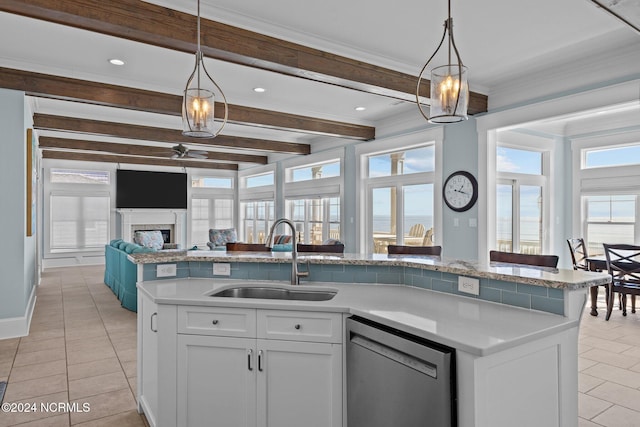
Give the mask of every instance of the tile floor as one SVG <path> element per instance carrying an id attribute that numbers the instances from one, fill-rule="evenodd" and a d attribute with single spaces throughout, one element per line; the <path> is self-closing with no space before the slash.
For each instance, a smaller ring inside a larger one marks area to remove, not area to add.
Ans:
<path id="1" fill-rule="evenodd" d="M 581 325 L 579 343 L 579 412 L 580 420 L 579 427 L 605 426 L 610 427 L 640 427 L 640 306 L 635 314 L 630 313 L 630 301 L 628 305 L 628 315 L 625 317 L 615 308 L 608 322 L 604 320 L 605 312 L 604 292 L 600 290 L 599 295 L 599 317 L 589 316 L 589 310 L 585 309 Z M 636 304 L 640 305 L 640 300 Z"/>
<path id="2" fill-rule="evenodd" d="M 146 426 L 146 421 L 136 411 L 136 315 L 122 308 L 110 289 L 103 285 L 103 267 L 75 267 L 48 270 L 43 274 L 29 336 L 18 339 L 0 340 L 0 381 L 9 381 L 4 402 L 78 403 L 78 410 L 69 412 L 0 413 L 0 427 L 13 426 Z M 598 317 L 591 317 L 586 309 L 581 326 L 579 346 L 579 427 L 640 427 L 640 312 L 624 317 L 615 309 L 609 322 L 604 322 L 604 309 Z M 84 403 L 89 403 L 90 411 L 80 412 Z M 604 307 L 602 291 L 599 307 Z"/>
<path id="3" fill-rule="evenodd" d="M 29 336 L 17 339 L 0 340 L 0 381 L 8 381 L 4 402 L 35 402 L 38 410 L 31 413 L 0 413 L 0 426 L 119 426 L 145 426 L 145 420 L 136 412 L 136 314 L 122 308 L 112 292 L 103 282 L 104 267 L 75 267 L 46 270 L 37 292 L 37 299 Z M 52 407 L 50 412 L 42 412 L 39 403 L 79 403 L 66 412 L 64 407 Z M 88 404 L 89 411 L 84 412 L 83 404 Z"/>

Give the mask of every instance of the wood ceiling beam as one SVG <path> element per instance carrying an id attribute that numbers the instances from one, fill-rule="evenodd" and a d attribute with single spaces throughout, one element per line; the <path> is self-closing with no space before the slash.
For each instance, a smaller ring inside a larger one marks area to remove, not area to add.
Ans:
<path id="1" fill-rule="evenodd" d="M 39 137 L 38 142 L 39 148 L 50 149 L 97 151 L 115 154 L 154 157 L 159 157 L 170 158 L 174 153 L 172 149 L 168 147 L 164 147 L 140 145 L 136 145 L 117 143 L 49 137 Z M 207 151 L 207 160 L 252 163 L 263 164 L 267 164 L 268 160 L 267 156 L 263 156 L 222 152 L 215 152 Z"/>
<path id="2" fill-rule="evenodd" d="M 135 164 L 156 165 L 211 169 L 224 170 L 238 170 L 238 165 L 234 164 L 220 163 L 208 161 L 186 160 L 178 160 L 158 158 L 142 157 L 118 155 L 89 153 L 61 151 L 43 150 L 42 153 L 43 158 L 82 161 Z"/>
<path id="3" fill-rule="evenodd" d="M 153 127 L 129 124 L 93 120 L 41 114 L 34 114 L 34 128 L 44 130 L 80 133 L 122 138 L 170 143 L 179 143 L 223 147 L 237 149 L 244 149 L 295 154 L 310 154 L 310 146 L 306 144 L 293 143 L 223 135 L 219 135 L 215 138 L 211 139 L 192 138 L 183 136 L 180 130 Z"/>
<path id="4" fill-rule="evenodd" d="M 69 101 L 88 103 L 98 105 L 176 116 L 181 116 L 182 96 L 89 81 L 0 67 L 0 87 L 8 89 L 24 91 L 27 95 Z M 370 140 L 375 138 L 375 128 L 373 127 L 285 113 L 237 105 L 229 105 L 229 122 L 238 124 L 314 134 L 361 140 Z M 215 113 L 217 118 L 222 119 L 224 108 L 222 103 L 216 103 Z"/>
<path id="5" fill-rule="evenodd" d="M 316 49 L 206 19 L 201 19 L 202 47 L 203 54 L 208 57 L 252 67 L 371 93 L 415 102 L 417 77 Z M 187 53 L 196 53 L 196 16 L 137 0 L 4 0 L 0 4 L 0 10 L 25 16 L 105 34 Z M 487 112 L 487 96 L 471 91 L 468 110 L 470 114 Z M 429 97 L 429 81 L 423 81 L 420 94 Z"/>

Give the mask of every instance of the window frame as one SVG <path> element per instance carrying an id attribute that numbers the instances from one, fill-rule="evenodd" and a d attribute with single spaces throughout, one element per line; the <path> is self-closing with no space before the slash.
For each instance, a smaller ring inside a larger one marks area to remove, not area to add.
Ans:
<path id="1" fill-rule="evenodd" d="M 44 261 L 60 258 L 101 256 L 104 254 L 103 246 L 92 248 L 80 248 L 65 250 L 52 250 L 52 197 L 57 196 L 84 197 L 98 196 L 108 198 L 107 227 L 107 240 L 105 244 L 113 237 L 115 218 L 115 165 L 107 164 L 98 164 L 94 165 L 63 160 L 49 159 L 43 159 L 42 168 L 43 183 L 41 196 L 43 204 L 43 218 L 39 221 L 42 231 L 50 230 L 42 233 L 42 240 L 43 248 L 42 253 Z M 51 183 L 51 169 L 58 169 L 87 171 L 91 170 L 109 172 L 109 183 Z"/>
<path id="2" fill-rule="evenodd" d="M 434 244 L 441 244 L 443 232 L 442 206 L 443 202 L 441 189 L 443 184 L 442 173 L 443 168 L 442 159 L 444 132 L 442 126 L 397 137 L 386 138 L 365 144 L 361 144 L 355 147 L 357 160 L 356 167 L 356 192 L 358 196 L 356 211 L 360 224 L 356 229 L 357 251 L 362 254 L 375 252 L 373 239 L 369 239 L 373 232 L 372 205 L 372 198 L 371 189 L 386 186 L 395 185 L 400 178 L 403 184 L 433 184 L 434 188 L 433 213 L 433 223 L 435 239 Z M 370 156 L 422 147 L 423 146 L 434 144 L 435 154 L 435 159 L 434 171 L 401 175 L 386 176 L 369 178 L 368 161 Z M 403 211 L 400 207 L 402 216 L 396 216 L 403 219 Z M 397 227 L 396 234 L 401 229 Z"/>
<path id="3" fill-rule="evenodd" d="M 573 175 L 572 199 L 573 203 L 573 231 L 575 235 L 583 236 L 588 245 L 588 231 L 586 197 L 593 196 L 631 195 L 636 196 L 634 234 L 634 244 L 640 244 L 640 168 L 637 164 L 620 166 L 585 167 L 586 150 L 613 148 L 633 144 L 637 144 L 640 139 L 640 130 L 631 130 L 626 132 L 609 133 L 590 137 L 575 138 L 571 140 Z"/>
<path id="4" fill-rule="evenodd" d="M 283 185 L 283 212 L 285 217 L 290 218 L 290 200 L 300 200 L 339 198 L 339 218 L 340 241 L 345 242 L 346 238 L 344 230 L 344 176 L 345 172 L 344 157 L 344 148 L 329 150 L 315 154 L 311 157 L 292 158 L 282 162 L 284 174 Z M 303 168 L 335 163 L 339 162 L 340 176 L 325 177 L 300 181 L 293 181 L 293 170 Z M 328 215 L 323 215 L 323 240 L 329 236 L 330 223 Z M 309 224 L 305 219 L 305 232 Z M 323 201 L 323 213 L 326 208 Z"/>
<path id="5" fill-rule="evenodd" d="M 237 227 L 238 208 L 238 204 L 236 200 L 238 179 L 235 172 L 225 171 L 209 172 L 205 170 L 199 170 L 195 171 L 190 171 L 188 177 L 187 235 L 188 248 L 198 244 L 193 237 L 193 213 L 194 215 L 193 202 L 194 199 L 209 199 L 209 228 L 216 228 L 212 222 L 216 220 L 215 215 L 215 200 L 232 200 L 232 227 Z M 203 179 L 210 178 L 218 178 L 231 179 L 231 188 L 213 187 L 193 187 L 192 182 L 194 178 L 199 178 Z M 203 242 L 208 241 L 208 234 Z"/>
<path id="6" fill-rule="evenodd" d="M 512 251 L 520 254 L 520 193 L 520 186 L 534 186 L 541 187 L 542 197 L 542 238 L 540 250 L 542 254 L 549 253 L 553 244 L 550 230 L 552 213 L 555 209 L 552 205 L 551 183 L 554 177 L 551 166 L 553 159 L 553 141 L 545 137 L 541 137 L 523 134 L 505 129 L 497 132 L 496 141 L 493 152 L 494 160 L 494 188 L 492 189 L 494 206 L 492 210 L 494 217 L 490 219 L 494 225 L 490 228 L 494 230 L 489 248 L 498 250 L 497 221 L 498 217 L 497 206 L 497 186 L 514 183 L 514 191 L 512 195 L 512 214 L 513 218 L 512 231 Z M 538 152 L 542 154 L 541 176 L 526 173 L 508 172 L 498 172 L 497 166 L 497 155 L 499 147 L 503 147 L 526 151 Z"/>

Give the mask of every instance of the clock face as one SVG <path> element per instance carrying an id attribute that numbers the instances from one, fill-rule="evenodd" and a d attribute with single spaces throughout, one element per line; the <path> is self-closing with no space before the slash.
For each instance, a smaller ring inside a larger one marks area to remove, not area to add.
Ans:
<path id="1" fill-rule="evenodd" d="M 460 212 L 470 209 L 475 203 L 477 199 L 477 182 L 474 177 L 470 173 L 463 171 L 459 171 L 450 175 L 447 179 L 444 186 L 443 193 L 445 202 L 452 210 Z"/>

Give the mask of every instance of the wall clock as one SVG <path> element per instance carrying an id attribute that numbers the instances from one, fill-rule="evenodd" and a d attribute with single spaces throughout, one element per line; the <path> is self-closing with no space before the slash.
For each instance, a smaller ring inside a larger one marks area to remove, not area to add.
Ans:
<path id="1" fill-rule="evenodd" d="M 444 183 L 443 192 L 443 197 L 446 204 L 450 209 L 459 212 L 467 211 L 476 203 L 478 195 L 478 186 L 477 181 L 471 173 L 464 171 L 456 171 L 449 176 Z"/>

